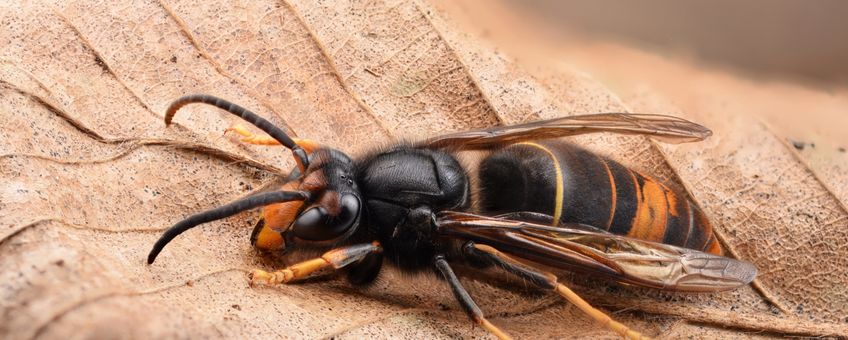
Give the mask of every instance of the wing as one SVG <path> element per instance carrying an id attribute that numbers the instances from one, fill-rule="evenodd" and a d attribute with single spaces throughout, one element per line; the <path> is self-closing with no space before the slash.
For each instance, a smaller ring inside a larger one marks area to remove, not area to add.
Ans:
<path id="1" fill-rule="evenodd" d="M 437 231 L 441 236 L 473 241 L 491 246 L 510 255 L 550 267 L 604 276 L 617 282 L 652 288 L 681 291 L 704 292 L 728 290 L 750 283 L 756 275 L 757 269 L 751 263 L 683 248 L 604 233 L 572 228 L 567 225 L 554 227 L 520 221 L 495 218 L 456 212 L 442 212 L 437 217 Z"/>
<path id="2" fill-rule="evenodd" d="M 610 113 L 564 117 L 521 124 L 460 132 L 434 137 L 421 142 L 421 146 L 437 148 L 446 147 L 455 147 L 467 149 L 483 149 L 505 144 L 528 140 L 555 138 L 588 133 L 603 132 L 612 132 L 624 134 L 636 134 L 647 135 L 669 143 L 676 143 L 700 141 L 712 135 L 710 130 L 698 124 L 676 117 L 661 115 Z"/>

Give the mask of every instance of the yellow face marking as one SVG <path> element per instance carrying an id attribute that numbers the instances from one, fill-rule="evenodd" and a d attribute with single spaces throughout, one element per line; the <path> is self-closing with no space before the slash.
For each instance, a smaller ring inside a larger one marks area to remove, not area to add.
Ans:
<path id="1" fill-rule="evenodd" d="M 269 251 L 278 250 L 284 247 L 283 239 L 279 232 L 277 232 L 266 226 L 263 226 L 256 238 L 255 247 L 264 250 Z"/>
<path id="2" fill-rule="evenodd" d="M 562 210 L 564 195 L 564 186 L 562 170 L 558 160 L 554 154 L 547 148 L 539 144 L 531 142 L 522 142 L 516 144 L 532 146 L 539 149 L 547 153 L 553 162 L 556 174 L 556 184 L 555 197 L 553 221 L 552 224 L 555 226 L 559 224 L 562 214 Z"/>
<path id="3" fill-rule="evenodd" d="M 303 200 L 286 202 L 271 204 L 266 206 L 262 209 L 261 216 L 264 221 L 264 225 L 257 235 L 255 246 L 260 249 L 269 250 L 279 250 L 285 247 L 284 240 L 281 235 L 291 224 L 304 204 Z M 299 189 L 300 183 L 296 181 L 288 182 L 281 186 L 281 191 L 290 191 Z"/>

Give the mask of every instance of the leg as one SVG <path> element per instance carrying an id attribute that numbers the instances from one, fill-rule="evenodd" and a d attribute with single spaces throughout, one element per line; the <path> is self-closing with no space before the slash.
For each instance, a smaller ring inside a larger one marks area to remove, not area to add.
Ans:
<path id="1" fill-rule="evenodd" d="M 360 244 L 334 249 L 327 252 L 320 257 L 295 264 L 284 269 L 269 273 L 262 270 L 254 270 L 250 275 L 250 284 L 253 285 L 260 283 L 270 285 L 290 282 L 294 280 L 301 279 L 316 271 L 329 267 L 339 269 L 364 258 L 368 255 L 374 253 L 382 252 L 382 248 L 377 241 L 369 244 Z"/>
<path id="2" fill-rule="evenodd" d="M 230 132 L 234 132 L 241 136 L 240 141 L 244 143 L 250 144 L 261 145 L 280 145 L 280 142 L 267 135 L 257 135 L 249 131 L 244 125 L 240 124 L 236 124 L 231 127 L 226 129 L 224 133 Z"/>
<path id="3" fill-rule="evenodd" d="M 374 282 L 378 275 L 382 267 L 383 255 L 382 253 L 372 253 L 367 255 L 361 260 L 354 263 L 346 267 L 347 269 L 347 276 L 350 283 L 354 285 L 365 286 Z"/>
<path id="4" fill-rule="evenodd" d="M 442 254 L 435 257 L 434 263 L 437 269 L 450 285 L 455 296 L 463 308 L 472 320 L 500 339 L 511 339 L 511 337 L 486 320 L 481 310 L 461 284 Z"/>
<path id="5" fill-rule="evenodd" d="M 557 282 L 557 278 L 552 274 L 543 272 L 520 263 L 495 249 L 489 246 L 483 245 L 478 245 L 471 242 L 464 244 L 463 250 L 468 256 L 475 257 L 498 265 L 508 272 L 523 278 L 541 288 L 554 291 L 576 306 L 589 316 L 610 329 L 629 339 L 650 339 L 614 320 L 603 312 L 595 308 L 588 303 L 567 287 Z"/>
<path id="6" fill-rule="evenodd" d="M 241 136 L 240 141 L 248 144 L 272 146 L 276 145 L 280 145 L 280 142 L 268 135 L 257 135 L 248 130 L 243 124 L 236 124 L 231 127 L 226 129 L 224 133 L 233 132 Z M 317 148 L 318 144 L 314 141 L 306 139 L 292 138 L 292 140 L 309 154 Z"/>

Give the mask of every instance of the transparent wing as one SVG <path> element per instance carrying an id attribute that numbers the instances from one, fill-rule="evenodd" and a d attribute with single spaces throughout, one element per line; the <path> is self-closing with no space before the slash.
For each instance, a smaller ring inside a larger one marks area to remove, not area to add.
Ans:
<path id="1" fill-rule="evenodd" d="M 424 140 L 420 145 L 434 148 L 451 147 L 469 149 L 483 149 L 521 141 L 563 137 L 587 133 L 606 132 L 647 135 L 669 143 L 678 143 L 699 141 L 711 136 L 712 132 L 707 128 L 695 123 L 676 117 L 661 115 L 610 113 L 564 117 L 516 125 L 474 130 L 443 135 Z"/>
<path id="2" fill-rule="evenodd" d="M 437 231 L 442 236 L 473 241 L 491 246 L 510 255 L 551 267 L 597 275 L 622 283 L 667 290 L 704 292 L 728 290 L 750 283 L 756 275 L 757 269 L 751 263 L 683 248 L 583 229 L 572 228 L 567 225 L 553 227 L 522 221 L 510 220 L 456 212 L 442 212 L 437 217 Z"/>

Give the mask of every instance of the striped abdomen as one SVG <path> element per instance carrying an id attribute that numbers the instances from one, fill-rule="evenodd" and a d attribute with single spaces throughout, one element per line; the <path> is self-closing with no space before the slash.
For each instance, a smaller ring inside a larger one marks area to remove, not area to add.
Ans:
<path id="1" fill-rule="evenodd" d="M 668 188 L 660 182 L 629 169 L 614 161 L 603 158 L 573 145 L 555 142 L 527 142 L 514 144 L 493 153 L 481 162 L 479 173 L 481 193 L 481 207 L 485 212 L 498 213 L 529 211 L 547 214 L 564 223 L 582 223 L 620 235 L 720 254 L 721 249 L 708 220 L 696 205 Z"/>

